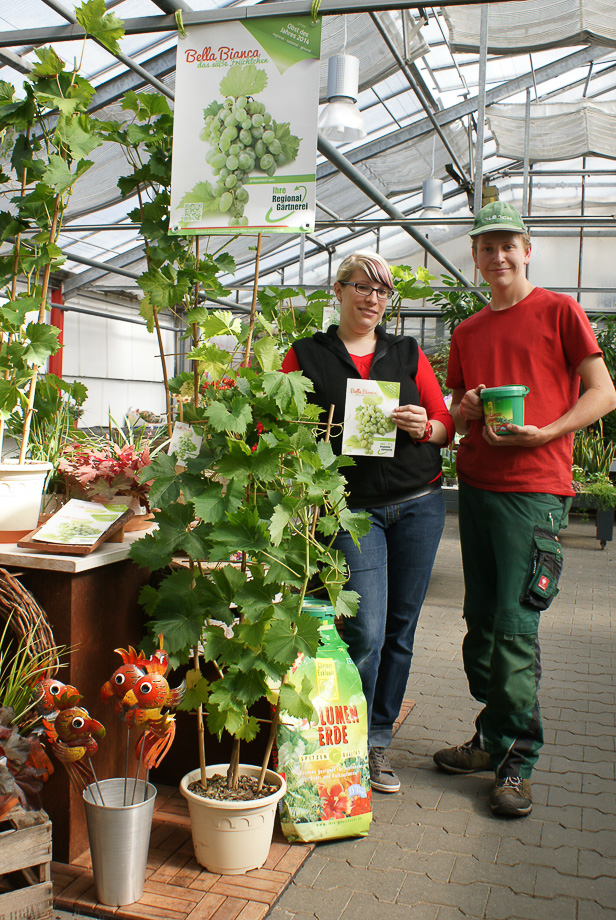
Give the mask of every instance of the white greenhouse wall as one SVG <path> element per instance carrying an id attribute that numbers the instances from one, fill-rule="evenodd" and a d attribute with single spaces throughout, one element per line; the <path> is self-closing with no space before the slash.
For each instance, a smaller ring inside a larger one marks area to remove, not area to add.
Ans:
<path id="1" fill-rule="evenodd" d="M 62 354 L 62 377 L 67 380 L 79 380 L 89 389 L 80 425 L 87 427 L 108 425 L 110 416 L 119 424 L 123 424 L 127 411 L 134 408 L 159 414 L 165 412 L 165 396 L 157 336 L 148 332 L 146 326 L 120 321 L 110 317 L 121 316 L 141 321 L 137 302 L 115 293 L 109 297 L 80 294 L 70 298 L 64 317 L 64 346 Z M 163 340 L 169 376 L 175 375 L 175 345 L 173 331 L 163 330 Z M 71 311 L 71 306 L 109 314 L 110 319 Z M 166 316 L 160 318 L 163 326 L 172 326 L 172 320 Z"/>

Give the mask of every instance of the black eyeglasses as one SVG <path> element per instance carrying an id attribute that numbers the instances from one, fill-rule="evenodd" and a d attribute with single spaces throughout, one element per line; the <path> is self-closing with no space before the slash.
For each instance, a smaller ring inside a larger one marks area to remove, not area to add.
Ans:
<path id="1" fill-rule="evenodd" d="M 378 288 L 362 283 L 344 281 L 340 281 L 340 285 L 349 285 L 354 287 L 357 293 L 363 296 L 369 296 L 374 292 L 379 300 L 387 300 L 391 297 L 393 292 L 389 289 L 380 287 Z"/>

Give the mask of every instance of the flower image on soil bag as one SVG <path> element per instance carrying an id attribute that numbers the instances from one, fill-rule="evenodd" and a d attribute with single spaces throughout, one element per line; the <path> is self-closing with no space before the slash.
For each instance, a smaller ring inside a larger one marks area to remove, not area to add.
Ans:
<path id="1" fill-rule="evenodd" d="M 359 675 L 335 626 L 332 607 L 323 605 L 310 611 L 315 615 L 324 616 L 320 628 L 321 641 L 316 658 L 299 657 L 286 679 L 298 688 L 305 678 L 311 686 L 310 698 L 315 709 L 315 718 L 310 722 L 282 713 L 277 735 L 278 749 L 278 771 L 286 777 L 287 791 L 280 804 L 282 830 L 288 840 L 306 842 L 344 837 L 366 836 L 372 819 L 372 800 L 367 751 L 367 708 Z"/>

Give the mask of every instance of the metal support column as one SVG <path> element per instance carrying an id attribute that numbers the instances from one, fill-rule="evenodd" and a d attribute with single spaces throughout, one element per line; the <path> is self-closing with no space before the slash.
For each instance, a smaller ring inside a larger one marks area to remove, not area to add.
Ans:
<path id="1" fill-rule="evenodd" d="M 524 156 L 523 202 L 522 207 L 522 215 L 527 216 L 529 212 L 529 164 L 530 142 L 530 116 L 531 100 L 530 87 L 526 91 L 525 122 Z"/>
<path id="2" fill-rule="evenodd" d="M 483 169 L 486 93 L 487 49 L 488 39 L 489 13 L 488 3 L 483 3 L 481 10 L 480 40 L 479 80 L 478 91 L 477 126 L 477 135 L 475 157 L 474 212 L 476 215 L 482 206 Z"/>

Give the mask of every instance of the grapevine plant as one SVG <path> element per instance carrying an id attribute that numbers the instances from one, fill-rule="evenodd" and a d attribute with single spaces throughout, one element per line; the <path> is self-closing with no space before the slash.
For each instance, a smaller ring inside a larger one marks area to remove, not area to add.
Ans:
<path id="1" fill-rule="evenodd" d="M 264 173 L 272 177 L 278 168 L 294 161 L 298 154 L 300 138 L 290 133 L 289 123 L 277 123 L 262 103 L 254 98 L 267 86 L 267 73 L 253 64 L 245 65 L 236 64 L 230 67 L 220 83 L 220 92 L 225 97 L 224 102 L 214 101 L 204 110 L 204 125 L 200 137 L 210 146 L 205 158 L 217 180 L 213 185 L 206 180 L 198 183 L 182 198 L 181 206 L 198 201 L 203 207 L 203 213 L 212 212 L 229 213 L 229 226 L 247 226 L 248 218 L 244 216 L 244 210 L 249 198 L 246 182 L 252 173 Z"/>
<path id="2" fill-rule="evenodd" d="M 228 781 L 236 783 L 240 740 L 251 741 L 260 727 L 251 709 L 261 697 L 299 718 L 313 716 L 308 695 L 285 684 L 285 675 L 299 655 L 314 656 L 318 643 L 318 621 L 301 610 L 310 579 L 314 577 L 325 587 L 338 615 L 353 614 L 358 597 L 345 589 L 346 575 L 343 557 L 331 547 L 334 536 L 342 526 L 357 539 L 368 529 L 364 514 L 350 513 L 345 500 L 345 481 L 339 470 L 351 460 L 334 455 L 330 445 L 313 437 L 319 410 L 307 402 L 312 383 L 299 372 L 280 374 L 281 357 L 276 339 L 261 330 L 248 366 L 238 366 L 229 353 L 218 348 L 211 339 L 223 333 L 234 335 L 239 345 L 250 338 L 245 324 L 222 313 L 198 308 L 186 318 L 199 324 L 202 339 L 190 356 L 211 381 L 199 403 L 184 402 L 182 417 L 204 436 L 198 457 L 186 457 L 181 467 L 174 456 L 158 453 L 147 470 L 157 529 L 134 544 L 130 555 L 139 565 L 161 571 L 161 580 L 144 588 L 140 597 L 150 617 L 149 628 L 154 639 L 161 632 L 173 663 L 194 662 L 187 676 L 187 693 L 181 709 L 206 709 L 208 732 L 220 738 L 224 730 L 235 739 Z M 208 662 L 213 674 L 201 672 L 201 661 Z M 238 552 L 242 561 L 238 566 L 230 561 Z M 277 716 L 270 730 L 270 742 L 275 734 Z M 210 385 L 219 379 L 225 386 Z"/>

